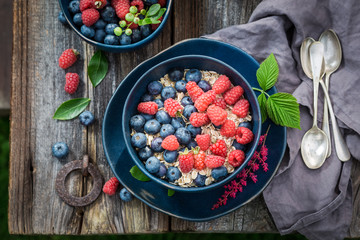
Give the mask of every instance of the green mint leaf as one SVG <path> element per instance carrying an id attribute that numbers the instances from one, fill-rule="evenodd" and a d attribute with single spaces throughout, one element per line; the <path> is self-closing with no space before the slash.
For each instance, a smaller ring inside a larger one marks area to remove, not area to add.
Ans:
<path id="1" fill-rule="evenodd" d="M 157 20 L 161 18 L 165 12 L 166 10 L 166 8 L 161 8 L 155 17 L 154 15 L 153 18 L 157 19 Z"/>
<path id="2" fill-rule="evenodd" d="M 175 193 L 175 191 L 171 189 L 168 189 L 168 196 L 170 197 L 174 195 Z"/>
<path id="3" fill-rule="evenodd" d="M 76 117 L 82 112 L 83 112 L 88 105 L 91 100 L 88 98 L 78 98 L 76 99 L 72 99 L 64 102 L 59 106 L 54 114 L 53 119 L 62 120 L 68 120 L 72 119 Z"/>
<path id="4" fill-rule="evenodd" d="M 265 95 L 263 91 L 258 97 L 258 100 L 260 108 L 261 115 L 262 119 L 262 123 L 264 123 L 267 118 L 266 102 L 267 100 Z"/>
<path id="5" fill-rule="evenodd" d="M 257 79 L 261 88 L 265 91 L 269 90 L 270 88 L 274 86 L 277 80 L 279 73 L 279 68 L 275 57 L 273 53 L 271 53 L 268 58 L 267 58 L 261 63 L 259 68 L 256 73 Z"/>
<path id="6" fill-rule="evenodd" d="M 145 25 L 152 24 L 152 20 L 149 18 L 145 18 L 141 20 L 140 20 L 138 24 L 140 26 Z"/>
<path id="7" fill-rule="evenodd" d="M 134 166 L 130 169 L 130 171 L 131 175 L 136 179 L 140 181 L 147 182 L 145 181 L 150 181 L 150 177 L 149 179 L 136 165 Z"/>
<path id="8" fill-rule="evenodd" d="M 157 24 L 162 22 L 154 18 L 150 18 L 151 22 L 151 24 Z"/>
<path id="9" fill-rule="evenodd" d="M 149 9 L 147 12 L 145 17 L 150 17 L 156 15 L 161 8 L 160 4 L 153 4 Z"/>
<path id="10" fill-rule="evenodd" d="M 101 83 L 101 82 L 105 77 L 108 71 L 108 61 L 103 51 L 98 50 L 95 53 L 92 57 L 88 65 L 88 75 L 94 87 Z"/>
<path id="11" fill-rule="evenodd" d="M 270 96 L 267 101 L 267 113 L 269 117 L 275 124 L 288 127 L 301 129 L 300 124 L 300 116 L 299 105 L 295 97 L 288 93 L 277 93 Z"/>

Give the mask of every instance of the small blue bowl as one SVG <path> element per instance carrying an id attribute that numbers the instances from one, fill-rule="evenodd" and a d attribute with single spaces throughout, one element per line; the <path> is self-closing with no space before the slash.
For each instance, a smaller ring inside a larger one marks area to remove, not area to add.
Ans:
<path id="1" fill-rule="evenodd" d="M 102 50 L 115 53 L 126 52 L 134 50 L 144 46 L 154 40 L 160 33 L 163 29 L 168 19 L 171 9 L 174 0 L 167 0 L 166 9 L 167 9 L 163 16 L 163 19 L 158 28 L 147 37 L 138 42 L 132 44 L 126 45 L 109 45 L 102 43 L 96 41 L 86 37 L 82 34 L 79 28 L 74 23 L 70 13 L 68 9 L 69 4 L 72 0 L 58 0 L 61 8 L 64 14 L 67 21 L 72 29 L 84 40 L 88 43 Z"/>
<path id="2" fill-rule="evenodd" d="M 162 62 L 156 65 L 150 69 L 139 78 L 136 83 L 131 90 L 126 100 L 122 116 L 122 130 L 127 149 L 135 163 L 141 170 L 145 174 L 153 181 L 165 187 L 176 191 L 191 192 L 196 192 L 208 190 L 223 186 L 226 183 L 234 179 L 239 172 L 245 167 L 253 155 L 258 143 L 261 133 L 261 118 L 260 109 L 256 95 L 249 84 L 242 75 L 233 68 L 221 61 L 211 57 L 200 55 L 182 55 L 184 56 L 175 57 Z M 147 171 L 143 163 L 139 158 L 136 151 L 131 144 L 131 137 L 130 118 L 137 113 L 137 106 L 142 95 L 146 93 L 147 86 L 151 81 L 158 80 L 170 71 L 169 70 L 176 67 L 187 69 L 196 68 L 196 69 L 214 71 L 220 74 L 224 74 L 229 77 L 233 84 L 241 86 L 244 90 L 244 94 L 250 105 L 250 110 L 252 117 L 254 139 L 246 152 L 246 158 L 243 164 L 232 173 L 222 180 L 203 187 L 195 187 L 185 188 L 172 184 L 165 180 L 158 178 Z"/>

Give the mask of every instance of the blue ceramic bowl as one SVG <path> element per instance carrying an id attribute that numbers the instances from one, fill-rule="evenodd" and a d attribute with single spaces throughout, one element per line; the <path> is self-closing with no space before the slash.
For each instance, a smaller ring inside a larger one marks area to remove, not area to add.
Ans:
<path id="1" fill-rule="evenodd" d="M 219 187 L 235 178 L 238 173 L 245 167 L 253 154 L 258 144 L 259 138 L 261 134 L 261 117 L 260 110 L 256 95 L 249 84 L 240 73 L 233 68 L 223 62 L 214 58 L 201 55 L 182 55 L 184 56 L 175 57 L 162 62 L 148 70 L 148 71 L 139 78 L 127 97 L 123 110 L 122 119 L 122 126 L 123 134 L 128 151 L 135 163 L 141 170 L 145 174 L 153 181 L 165 187 L 176 191 L 195 192 L 213 189 Z M 245 162 L 232 173 L 222 180 L 203 187 L 198 187 L 184 188 L 170 183 L 153 175 L 147 171 L 143 163 L 139 158 L 136 151 L 131 144 L 131 137 L 130 118 L 137 113 L 137 106 L 142 95 L 146 93 L 147 86 L 151 81 L 158 80 L 170 71 L 169 70 L 176 67 L 187 69 L 194 68 L 202 70 L 209 70 L 214 71 L 220 74 L 225 74 L 232 81 L 233 85 L 238 85 L 242 87 L 246 98 L 250 104 L 250 112 L 252 116 L 254 139 L 247 149 Z"/>
<path id="2" fill-rule="evenodd" d="M 68 9 L 68 6 L 71 0 L 58 0 L 61 8 L 64 14 L 67 21 L 72 29 L 84 40 L 88 43 L 92 45 L 97 47 L 97 48 L 105 51 L 118 53 L 121 52 L 126 52 L 131 51 L 144 46 L 154 40 L 160 33 L 163 29 L 168 19 L 172 6 L 173 0 L 167 0 L 166 8 L 167 9 L 163 16 L 163 19 L 161 23 L 158 28 L 147 37 L 138 42 L 132 44 L 126 45 L 109 45 L 102 43 L 96 41 L 86 37 L 81 33 L 80 28 L 75 25 L 73 21 L 72 17 Z"/>

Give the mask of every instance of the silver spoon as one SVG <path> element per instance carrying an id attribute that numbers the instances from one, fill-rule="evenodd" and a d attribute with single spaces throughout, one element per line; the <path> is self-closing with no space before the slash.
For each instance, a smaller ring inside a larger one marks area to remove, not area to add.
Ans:
<path id="1" fill-rule="evenodd" d="M 309 62 L 309 48 L 312 43 L 316 41 L 312 38 L 310 37 L 306 37 L 302 43 L 300 50 L 300 57 L 302 68 L 304 72 L 307 76 L 308 78 L 313 79 L 311 70 L 311 66 Z"/>
<path id="2" fill-rule="evenodd" d="M 327 91 L 329 88 L 329 79 L 331 74 L 337 70 L 341 63 L 342 57 L 342 52 L 340 42 L 336 34 L 333 30 L 329 29 L 322 33 L 319 39 L 319 41 L 323 43 L 324 47 L 325 74 L 325 84 Z M 328 135 L 330 140 L 330 131 L 329 124 L 328 109 L 326 97 L 324 99 L 324 108 L 323 117 L 322 130 Z M 329 151 L 327 157 L 329 157 L 331 153 L 331 143 L 329 146 Z"/>
<path id="3" fill-rule="evenodd" d="M 320 78 L 324 72 L 324 63 L 323 59 L 324 49 L 323 44 L 319 42 L 314 42 L 310 45 L 309 50 L 311 69 L 313 80 L 314 95 L 313 124 L 312 128 L 308 130 L 305 134 L 302 139 L 301 146 L 301 152 L 303 160 L 307 167 L 311 169 L 316 169 L 322 166 L 326 158 L 327 153 L 329 144 L 328 138 L 326 134 L 317 126 L 317 107 L 318 93 Z"/>

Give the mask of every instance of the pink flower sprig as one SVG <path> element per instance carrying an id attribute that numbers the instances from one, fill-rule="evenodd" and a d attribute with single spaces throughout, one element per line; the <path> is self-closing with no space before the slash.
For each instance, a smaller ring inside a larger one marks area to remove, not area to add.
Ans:
<path id="1" fill-rule="evenodd" d="M 268 165 L 266 162 L 268 154 L 268 149 L 265 144 L 266 140 L 270 127 L 269 126 L 265 134 L 261 136 L 258 145 L 258 150 L 255 151 L 247 166 L 237 175 L 235 180 L 232 181 L 228 184 L 224 186 L 225 191 L 211 209 L 213 210 L 218 208 L 221 206 L 226 205 L 229 197 L 234 198 L 236 197 L 237 193 L 242 192 L 244 187 L 247 185 L 247 179 L 251 179 L 255 184 L 257 181 L 257 175 L 254 173 L 259 170 L 261 165 L 264 172 L 268 172 Z"/>

